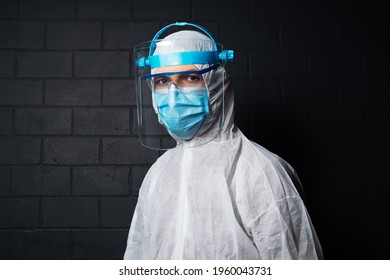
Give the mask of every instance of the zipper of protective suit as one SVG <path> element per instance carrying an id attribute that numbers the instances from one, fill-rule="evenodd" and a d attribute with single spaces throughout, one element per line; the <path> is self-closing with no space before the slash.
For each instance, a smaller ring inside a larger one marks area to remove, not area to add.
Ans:
<path id="1" fill-rule="evenodd" d="M 190 166 L 191 164 L 191 159 L 187 157 L 192 155 L 191 151 L 187 150 L 184 147 L 183 161 L 181 165 L 181 173 L 182 175 L 180 179 L 180 193 L 178 209 L 178 218 L 177 216 L 178 221 L 177 236 L 177 241 L 175 249 L 175 253 L 176 259 L 184 259 L 184 252 L 185 234 L 187 219 L 186 213 L 188 208 L 187 195 L 187 191 L 189 179 L 186 170 L 191 170 Z"/>

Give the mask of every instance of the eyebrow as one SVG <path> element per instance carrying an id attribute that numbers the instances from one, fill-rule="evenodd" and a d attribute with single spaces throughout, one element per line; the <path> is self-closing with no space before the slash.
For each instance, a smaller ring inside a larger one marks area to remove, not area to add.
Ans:
<path id="1" fill-rule="evenodd" d="M 203 78 L 200 74 L 192 72 L 184 72 L 184 73 L 182 72 L 178 73 L 180 72 L 176 72 L 172 75 L 166 75 L 154 77 L 152 78 L 165 78 L 169 79 L 171 77 L 176 77 L 176 76 L 181 78 L 183 77 L 187 77 L 193 75 L 203 79 Z"/>

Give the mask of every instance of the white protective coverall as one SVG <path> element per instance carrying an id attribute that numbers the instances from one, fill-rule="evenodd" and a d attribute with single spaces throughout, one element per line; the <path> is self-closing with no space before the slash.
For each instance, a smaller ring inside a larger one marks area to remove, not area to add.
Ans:
<path id="1" fill-rule="evenodd" d="M 295 172 L 287 162 L 259 145 L 247 139 L 234 123 L 234 99 L 231 79 L 226 76 L 223 84 L 220 78 L 223 67 L 203 74 L 209 93 L 209 101 L 210 113 L 201 129 L 192 140 L 182 142 L 173 149 L 167 151 L 153 164 L 143 181 L 128 237 L 124 259 L 301 259 L 322 259 L 322 250 L 306 209 L 297 189 L 301 187 Z M 167 38 L 188 38 L 189 43 L 193 37 L 208 39 L 208 37 L 196 31 L 182 31 L 171 34 Z M 224 110 L 222 110 L 221 94 L 224 94 Z M 183 46 L 179 51 L 187 51 L 189 46 Z M 205 68 L 209 65 L 196 65 L 200 68 Z M 224 117 L 221 128 L 220 121 Z"/>

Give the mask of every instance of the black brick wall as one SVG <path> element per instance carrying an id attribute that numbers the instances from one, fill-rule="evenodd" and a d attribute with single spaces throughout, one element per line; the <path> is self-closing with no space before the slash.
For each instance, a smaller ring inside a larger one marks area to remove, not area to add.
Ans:
<path id="1" fill-rule="evenodd" d="M 389 259 L 390 209 L 390 186 L 386 179 L 390 165 L 390 77 L 389 73 L 390 55 L 390 7 L 382 1 L 362 0 L 243 0 L 239 1 L 169 0 L 163 1 L 129 0 L 0 0 L 0 259 L 119 259 L 123 256 L 127 234 L 141 182 L 149 167 L 159 156 L 158 152 L 142 148 L 138 141 L 133 73 L 129 59 L 133 45 L 151 39 L 160 27 L 175 21 L 192 21 L 205 26 L 228 48 L 236 50 L 236 61 L 228 65 L 228 71 L 233 77 L 236 99 L 236 121 L 247 136 L 289 161 L 299 173 L 306 192 L 306 203 L 328 259 Z"/>

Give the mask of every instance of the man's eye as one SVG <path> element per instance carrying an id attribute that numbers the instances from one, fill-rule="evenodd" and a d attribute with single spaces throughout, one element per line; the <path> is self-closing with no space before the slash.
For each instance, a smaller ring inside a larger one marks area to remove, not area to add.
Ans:
<path id="1" fill-rule="evenodd" d="M 163 78 L 159 78 L 161 79 L 157 79 L 155 80 L 155 84 L 161 84 L 159 85 L 163 84 L 166 84 L 167 82 L 167 80 Z"/>
<path id="2" fill-rule="evenodd" d="M 197 81 L 201 79 L 199 76 L 195 75 L 190 75 L 186 78 L 190 81 Z"/>

